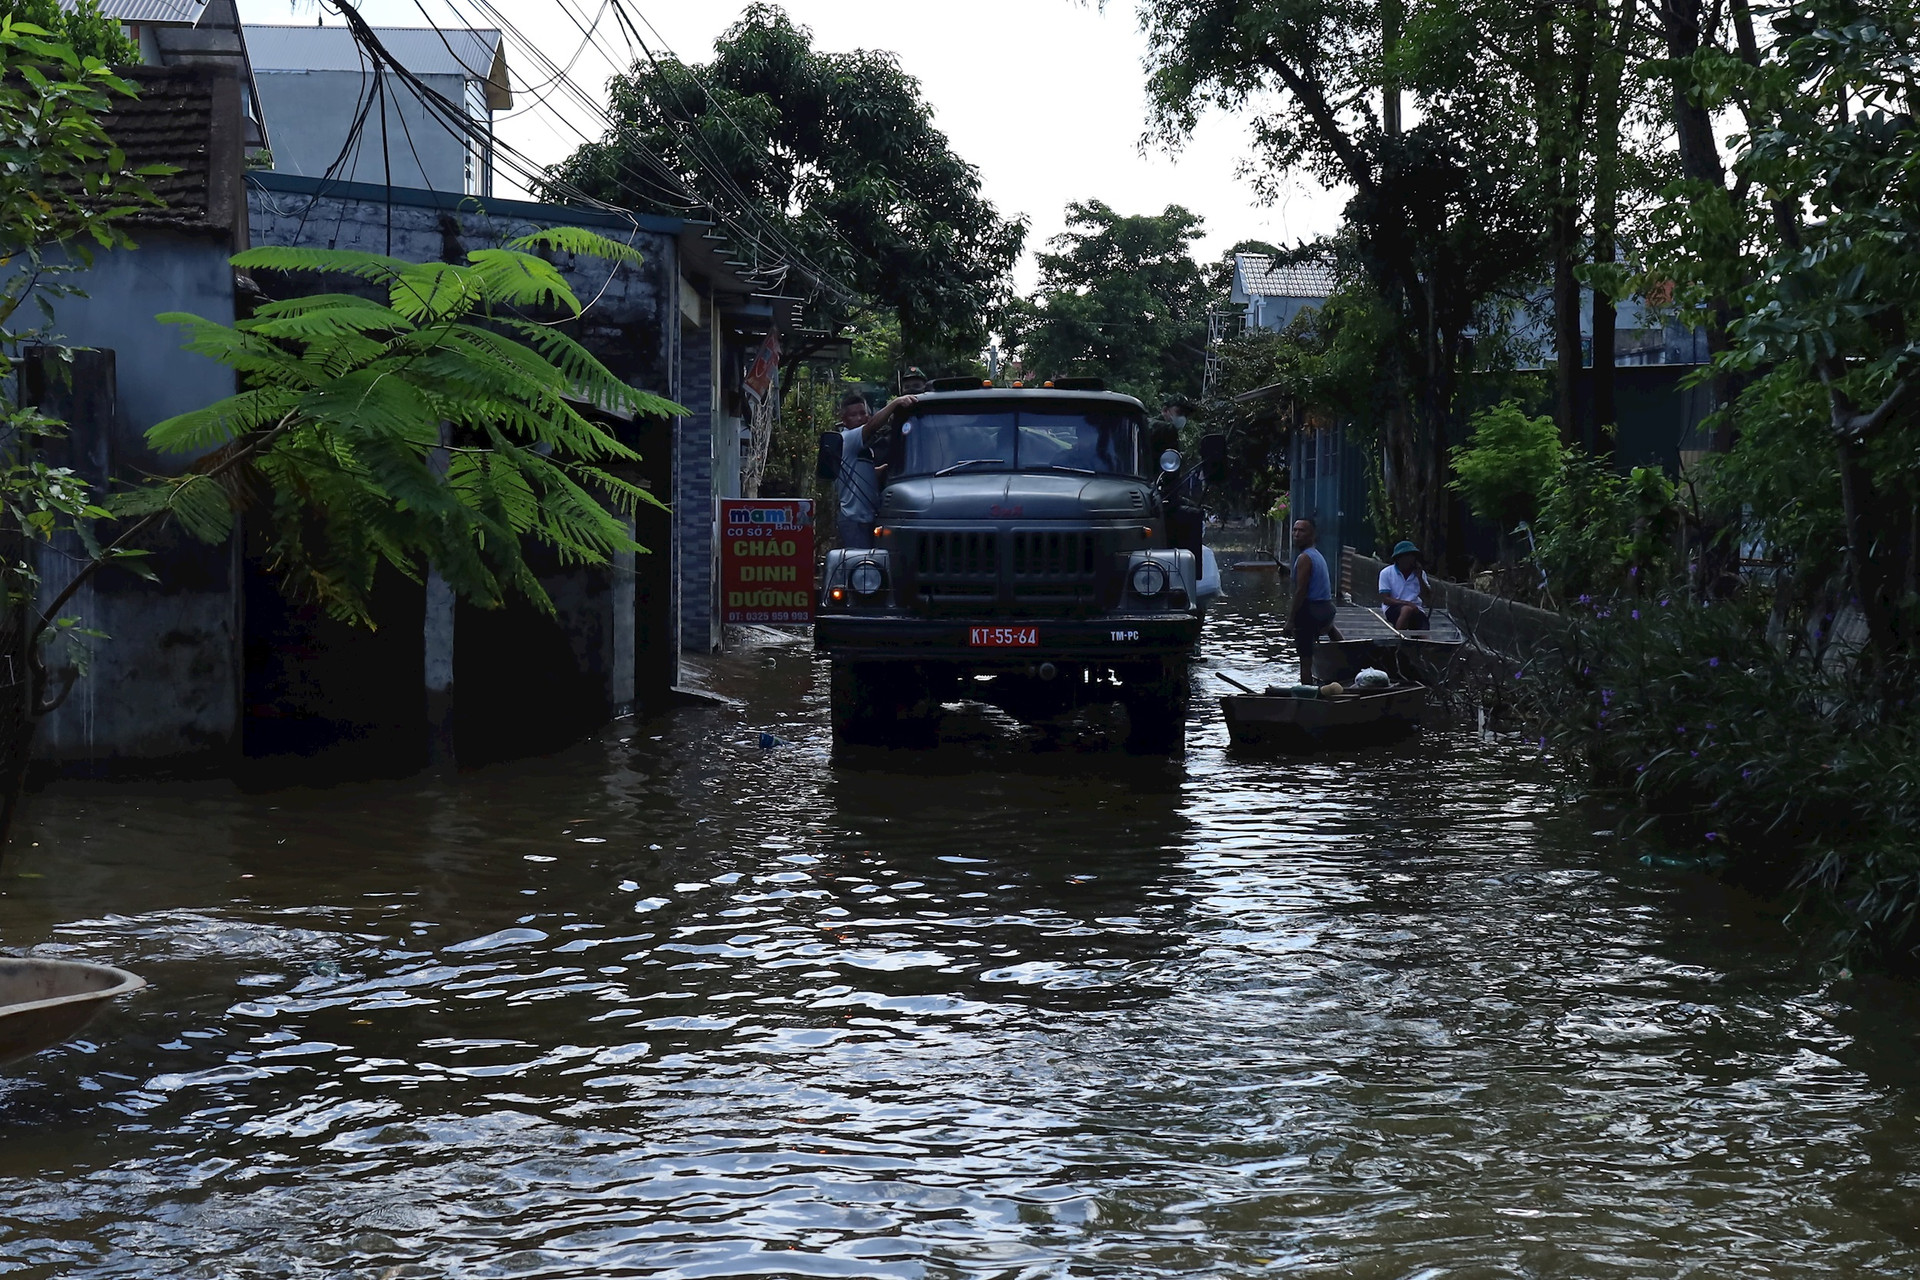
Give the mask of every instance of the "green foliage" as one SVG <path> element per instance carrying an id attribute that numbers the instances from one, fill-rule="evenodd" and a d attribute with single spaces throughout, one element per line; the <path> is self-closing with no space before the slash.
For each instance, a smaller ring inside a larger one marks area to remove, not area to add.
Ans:
<path id="1" fill-rule="evenodd" d="M 50 346 L 48 369 L 56 375 L 66 366 L 44 327 L 52 321 L 54 299 L 76 293 L 72 281 L 98 250 L 130 244 L 120 224 L 127 212 L 158 204 L 144 180 L 149 170 L 134 171 L 98 122 L 116 97 L 134 92 L 94 57 L 85 57 L 41 26 L 19 20 L 13 12 L 0 19 L 0 158 L 0 260 L 9 266 L 0 289 L 0 348 L 8 375 L 0 383 L 0 598 L 10 610 L 34 600 L 40 581 L 32 546 L 73 531 L 91 551 L 91 521 L 104 513 L 71 468 L 50 466 L 37 454 L 44 441 L 64 434 L 64 425 L 15 401 L 25 345 Z M 52 19 L 60 30 L 104 20 L 90 7 L 69 14 L 48 3 Z M 30 302 L 38 312 L 36 324 L 18 328 L 17 316 Z M 41 619 L 22 634 L 43 633 L 60 619 Z"/>
<path id="2" fill-rule="evenodd" d="M 291 585 L 346 621 L 369 622 L 375 572 L 385 563 L 418 580 L 431 566 L 464 598 L 493 607 L 513 593 L 549 610 L 553 606 L 522 555 L 526 541 L 547 546 L 566 563 L 604 564 L 618 551 L 637 550 L 627 523 L 638 507 L 658 500 L 623 473 L 638 455 L 581 408 L 590 405 L 619 416 L 671 415 L 685 409 L 623 383 L 571 337 L 528 313 L 580 314 L 580 303 L 553 265 L 529 251 L 544 248 L 633 260 L 625 246 L 577 233 L 536 233 L 496 250 L 474 250 L 465 264 L 411 263 L 377 255 L 318 249 L 258 248 L 233 258 L 239 269 L 329 273 L 357 278 L 379 288 L 385 300 L 332 292 L 269 303 L 232 327 L 187 314 L 160 317 L 183 328 L 187 348 L 226 364 L 244 376 L 246 390 L 152 427 L 148 440 L 164 452 L 199 456 L 191 469 L 120 496 L 116 513 L 134 519 L 169 516 L 197 539 L 227 538 L 239 510 L 258 502 L 270 512 L 271 560 Z"/>
<path id="3" fill-rule="evenodd" d="M 1673 484 L 1659 469 L 1640 467 L 1623 476 L 1606 461 L 1570 451 L 1563 456 L 1563 465 L 1542 489 L 1534 553 L 1555 595 L 1563 602 L 1672 589 L 1679 517 Z"/>
<path id="4" fill-rule="evenodd" d="M 981 196 L 979 176 L 935 127 L 917 81 L 903 72 L 891 54 L 875 52 L 826 53 L 813 48 L 811 33 L 773 5 L 754 3 L 716 43 L 712 61 L 692 67 L 671 61 L 641 63 L 609 84 L 614 126 L 603 140 L 582 146 L 553 171 L 556 178 L 623 206 L 680 215 L 687 211 L 682 189 L 753 227 L 771 229 L 802 256 L 784 287 L 812 295 L 822 326 L 833 332 L 872 309 L 896 315 L 910 359 L 931 365 L 971 357 L 985 345 L 989 320 L 1006 298 L 1008 274 L 1023 245 L 1025 224 L 1004 218 Z M 851 286 L 851 298 L 809 276 L 807 262 Z M 779 267 L 777 247 L 763 267 Z"/>
<path id="5" fill-rule="evenodd" d="M 1450 451 L 1456 477 L 1450 485 L 1464 496 L 1475 515 L 1498 525 L 1503 531 L 1536 516 L 1542 494 L 1561 469 L 1563 460 L 1557 427 L 1550 417 L 1528 417 L 1515 401 L 1509 400 L 1473 414 L 1471 442 Z"/>
<path id="6" fill-rule="evenodd" d="M 72 0 L 71 8 L 57 0 L 6 0 L 0 7 L 0 15 L 38 28 L 55 42 L 67 46 L 79 60 L 94 59 L 109 65 L 127 65 L 139 62 L 139 51 L 119 21 L 102 13 L 98 0 Z"/>
<path id="7" fill-rule="evenodd" d="M 1722 863 L 1729 874 L 1766 892 L 1797 887 L 1811 909 L 1840 928 L 1839 950 L 1868 949 L 1909 968 L 1920 958 L 1920 849 L 1911 836 L 1920 820 L 1920 723 L 1905 706 L 1885 706 L 1855 686 L 1846 666 L 1770 642 L 1762 601 L 1738 600 L 1699 605 L 1673 594 L 1576 610 L 1566 661 L 1536 678 L 1554 683 L 1560 746 L 1588 762 L 1598 779 L 1626 790 L 1674 834 Z"/>
<path id="8" fill-rule="evenodd" d="M 1205 283 L 1190 246 L 1202 233 L 1201 217 L 1173 204 L 1158 215 L 1127 216 L 1096 200 L 1067 206 L 1068 230 L 1052 241 L 1053 251 L 1039 255 L 1040 285 L 1032 297 L 1012 304 L 1006 316 L 1007 339 L 1029 377 L 1042 379 L 1057 375 L 1102 377 L 1110 387 L 1156 406 L 1164 396 L 1197 397 L 1205 354 Z"/>

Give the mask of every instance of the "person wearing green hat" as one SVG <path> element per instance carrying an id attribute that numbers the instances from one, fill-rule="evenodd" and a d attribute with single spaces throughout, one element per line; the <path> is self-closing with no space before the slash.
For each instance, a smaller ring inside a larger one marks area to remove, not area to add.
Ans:
<path id="1" fill-rule="evenodd" d="M 1412 541 L 1402 540 L 1393 548 L 1391 562 L 1380 572 L 1378 587 L 1383 617 L 1392 628 L 1403 631 L 1429 629 L 1431 585 L 1420 561 L 1420 551 Z"/>
<path id="2" fill-rule="evenodd" d="M 917 366 L 909 366 L 901 376 L 901 394 L 917 396 L 928 392 L 930 385 L 930 381 L 924 370 Z"/>

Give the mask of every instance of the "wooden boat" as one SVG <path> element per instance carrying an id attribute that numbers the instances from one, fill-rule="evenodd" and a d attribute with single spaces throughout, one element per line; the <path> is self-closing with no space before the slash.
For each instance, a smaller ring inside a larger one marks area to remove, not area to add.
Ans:
<path id="1" fill-rule="evenodd" d="M 1401 681 L 1437 686 L 1445 684 L 1452 672 L 1454 659 L 1465 644 L 1465 636 L 1443 608 L 1433 611 L 1428 629 L 1400 631 L 1387 624 L 1378 609 L 1347 604 L 1337 607 L 1335 624 L 1342 638 L 1323 637 L 1316 652 L 1315 670 L 1318 677 L 1349 684 L 1359 669 L 1370 666 L 1385 670 Z"/>
<path id="2" fill-rule="evenodd" d="M 1421 684 L 1399 683 L 1380 691 L 1358 691 L 1315 697 L 1243 693 L 1220 698 L 1232 746 L 1267 746 L 1290 750 L 1310 750 L 1327 746 L 1358 746 L 1389 741 L 1416 731 L 1424 712 L 1427 688 Z"/>
<path id="3" fill-rule="evenodd" d="M 142 978 L 118 968 L 73 961 L 0 957 L 0 1066 L 14 1062 L 61 1043 L 78 1034 L 112 999 L 135 992 L 148 984 Z"/>

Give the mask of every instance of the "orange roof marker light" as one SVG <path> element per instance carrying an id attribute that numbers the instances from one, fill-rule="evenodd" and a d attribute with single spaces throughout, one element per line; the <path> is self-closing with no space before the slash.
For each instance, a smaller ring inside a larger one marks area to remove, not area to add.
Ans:
<path id="1" fill-rule="evenodd" d="M 991 379 L 983 379 L 981 383 L 981 387 L 992 387 L 993 384 Z"/>
<path id="2" fill-rule="evenodd" d="M 1050 389 L 1054 387 L 1054 382 L 1051 380 L 1046 380 L 1041 386 L 1045 389 Z"/>
<path id="3" fill-rule="evenodd" d="M 1020 380 L 1015 380 L 1010 383 L 1012 388 L 1023 388 L 1023 382 Z"/>

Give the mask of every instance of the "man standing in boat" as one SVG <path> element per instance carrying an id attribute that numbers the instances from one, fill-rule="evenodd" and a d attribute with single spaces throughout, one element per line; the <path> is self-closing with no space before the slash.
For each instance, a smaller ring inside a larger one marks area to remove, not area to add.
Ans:
<path id="1" fill-rule="evenodd" d="M 1292 632 L 1299 649 L 1302 684 L 1313 684 L 1313 652 L 1319 637 L 1332 630 L 1335 616 L 1330 573 L 1325 559 L 1315 546 L 1317 527 L 1310 518 L 1303 517 L 1293 521 L 1292 540 L 1297 553 L 1292 570 Z"/>
<path id="2" fill-rule="evenodd" d="M 1404 539 L 1393 548 L 1391 561 L 1379 574 L 1378 589 L 1382 613 L 1389 626 L 1401 631 L 1429 629 L 1431 588 L 1426 574 L 1420 563 L 1420 551 L 1413 542 Z"/>

